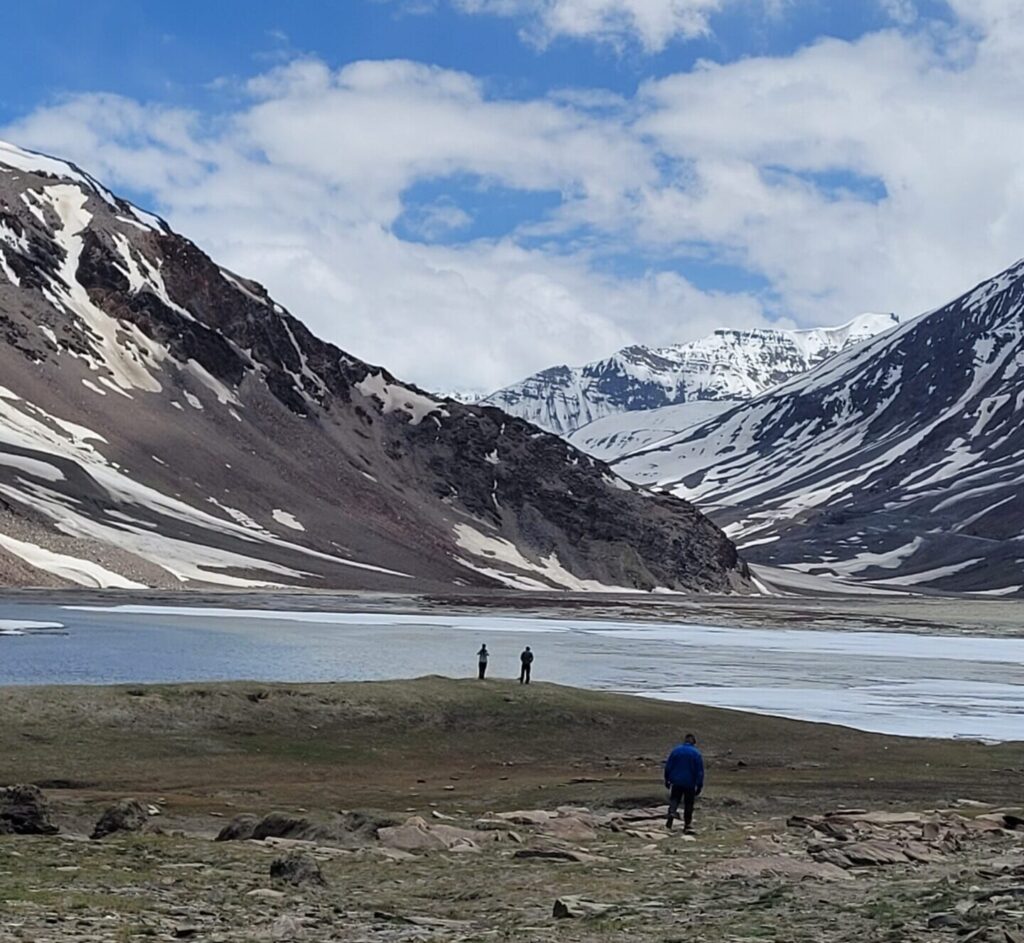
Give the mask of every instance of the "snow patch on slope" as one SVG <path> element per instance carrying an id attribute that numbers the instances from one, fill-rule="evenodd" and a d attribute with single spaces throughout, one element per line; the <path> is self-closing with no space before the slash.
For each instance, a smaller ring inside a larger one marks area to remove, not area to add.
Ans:
<path id="1" fill-rule="evenodd" d="M 487 535 L 469 525 L 460 523 L 454 529 L 457 546 L 477 558 L 483 558 L 496 564 L 504 564 L 504 569 L 497 566 L 482 566 L 477 562 L 459 558 L 459 563 L 475 571 L 493 578 L 510 587 L 527 590 L 549 590 L 556 587 L 582 592 L 602 592 L 633 593 L 641 591 L 631 587 L 622 587 L 600 583 L 596 580 L 580 579 L 567 570 L 554 552 L 536 564 L 526 558 L 515 544 L 501 537 Z M 523 572 L 508 572 L 508 567 Z"/>
<path id="2" fill-rule="evenodd" d="M 280 509 L 273 509 L 272 516 L 275 521 L 283 526 L 296 531 L 304 532 L 305 528 L 299 520 L 291 513 Z"/>
<path id="3" fill-rule="evenodd" d="M 65 554 L 55 552 L 26 541 L 22 541 L 0 533 L 0 547 L 34 567 L 81 586 L 99 588 L 144 589 L 144 585 L 128 579 L 91 561 L 79 559 Z"/>
<path id="4" fill-rule="evenodd" d="M 77 271 L 83 246 L 82 233 L 87 227 L 92 217 L 85 207 L 88 195 L 77 186 L 62 184 L 44 188 L 43 195 L 60 219 L 61 228 L 55 232 L 55 240 L 64 250 L 65 256 L 59 271 L 59 280 L 52 283 L 54 299 L 79 317 L 99 342 L 103 358 L 101 366 L 109 371 L 115 383 L 124 390 L 139 389 L 151 392 L 161 392 L 162 386 L 149 371 L 146 361 L 153 365 L 166 358 L 167 350 L 156 344 L 133 325 L 126 325 L 111 317 L 95 305 L 77 278 Z"/>
<path id="5" fill-rule="evenodd" d="M 425 417 L 435 414 L 444 417 L 449 416 L 442 403 L 422 394 L 415 392 L 400 384 L 387 382 L 381 373 L 369 374 L 353 386 L 365 396 L 377 399 L 382 405 L 385 414 L 400 410 L 410 416 L 410 425 L 418 425 Z"/>

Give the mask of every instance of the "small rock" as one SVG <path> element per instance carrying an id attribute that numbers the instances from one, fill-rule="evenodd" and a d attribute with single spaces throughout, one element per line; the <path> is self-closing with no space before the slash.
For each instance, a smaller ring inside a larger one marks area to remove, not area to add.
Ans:
<path id="1" fill-rule="evenodd" d="M 270 865 L 270 875 L 272 879 L 286 882 L 296 886 L 304 884 L 311 884 L 324 885 L 325 881 L 318 863 L 311 855 L 297 850 L 284 857 L 276 859 Z"/>
<path id="2" fill-rule="evenodd" d="M 259 819 L 255 814 L 241 814 L 236 816 L 221 829 L 214 840 L 219 842 L 251 839 Z"/>
<path id="3" fill-rule="evenodd" d="M 302 924 L 295 917 L 288 915 L 281 915 L 274 923 L 271 928 L 271 936 L 273 940 L 280 941 L 288 941 L 296 939 L 302 935 L 303 929 Z"/>
<path id="4" fill-rule="evenodd" d="M 272 900 L 284 898 L 285 896 L 284 892 L 269 888 L 258 888 L 248 892 L 245 896 L 252 898 Z"/>
<path id="5" fill-rule="evenodd" d="M 553 908 L 553 917 L 561 919 L 590 917 L 604 914 L 613 909 L 611 905 L 591 901 L 579 896 L 564 896 L 555 900 Z"/>
<path id="6" fill-rule="evenodd" d="M 146 807 L 135 799 L 127 798 L 119 801 L 105 811 L 97 823 L 90 837 L 95 840 L 99 840 L 110 834 L 121 831 L 135 832 L 141 830 L 148 820 L 149 814 Z"/>

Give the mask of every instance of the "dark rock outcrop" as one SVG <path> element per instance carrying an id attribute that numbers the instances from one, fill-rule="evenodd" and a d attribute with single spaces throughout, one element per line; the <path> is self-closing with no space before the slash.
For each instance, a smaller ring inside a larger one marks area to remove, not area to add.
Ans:
<path id="1" fill-rule="evenodd" d="M 216 837 L 217 841 L 282 839 L 305 841 L 348 848 L 356 848 L 373 842 L 377 836 L 378 829 L 397 824 L 395 819 L 356 812 L 346 812 L 315 820 L 280 812 L 272 812 L 262 817 L 250 814 L 240 814 L 224 826 Z"/>
<path id="2" fill-rule="evenodd" d="M 116 832 L 134 832 L 141 831 L 149 821 L 149 813 L 147 808 L 137 800 L 130 798 L 120 800 L 112 806 L 105 810 L 98 821 L 90 837 L 96 841 Z"/>
<path id="3" fill-rule="evenodd" d="M 274 880 L 297 886 L 306 885 L 325 885 L 326 883 L 319 865 L 315 858 L 307 853 L 299 851 L 294 851 L 285 856 L 274 860 L 270 867 L 270 877 Z"/>
<path id="4" fill-rule="evenodd" d="M 0 834 L 31 835 L 52 835 L 59 831 L 58 827 L 52 823 L 50 806 L 41 790 L 33 785 L 14 785 L 0 788 Z"/>

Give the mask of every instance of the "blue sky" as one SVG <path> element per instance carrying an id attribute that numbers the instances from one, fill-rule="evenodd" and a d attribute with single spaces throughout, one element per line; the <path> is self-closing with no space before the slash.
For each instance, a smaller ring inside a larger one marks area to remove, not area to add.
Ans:
<path id="1" fill-rule="evenodd" d="M 486 77 L 511 96 L 532 96 L 563 86 L 601 87 L 630 95 L 642 80 L 686 70 L 702 57 L 723 63 L 751 55 L 785 55 L 823 34 L 849 40 L 892 24 L 882 5 L 868 0 L 809 0 L 766 18 L 745 4 L 730 7 L 713 17 L 714 32 L 696 39 L 675 38 L 660 53 L 561 39 L 542 49 L 518 39 L 516 22 L 496 15 L 468 16 L 444 2 L 416 15 L 418 5 L 392 0 L 340 0 L 283 4 L 276 0 L 180 0 L 174 3 L 121 0 L 39 0 L 32 4 L 14 4 L 4 11 L 5 32 L 23 41 L 7 44 L 1 69 L 5 75 L 0 100 L 0 121 L 9 121 L 51 99 L 68 93 L 105 90 L 147 100 L 216 108 L 225 103 L 211 86 L 226 76 L 243 77 L 265 70 L 268 64 L 298 54 L 315 54 L 336 65 L 361 59 L 409 58 Z M 931 15 L 947 15 L 943 4 L 926 4 Z"/>
<path id="2" fill-rule="evenodd" d="M 1020 0 L 344 0 L 283 4 L 269 0 L 159 3 L 42 0 L 4 10 L 8 42 L 0 68 L 0 137 L 72 158 L 132 199 L 160 212 L 225 264 L 259 279 L 300 317 L 344 347 L 429 386 L 491 388 L 555 362 L 588 360 L 630 343 L 667 344 L 691 339 L 716 327 L 837 323 L 867 309 L 915 314 L 1015 259 L 1024 249 L 1024 220 L 1005 201 L 1016 188 L 1016 161 L 998 158 L 1019 129 Z"/>

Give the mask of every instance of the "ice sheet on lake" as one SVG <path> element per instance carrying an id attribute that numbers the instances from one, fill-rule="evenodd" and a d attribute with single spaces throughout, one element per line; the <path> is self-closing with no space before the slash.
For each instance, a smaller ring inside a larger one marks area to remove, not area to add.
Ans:
<path id="1" fill-rule="evenodd" d="M 20 620 L 0 619 L 0 636 L 22 636 L 29 632 L 60 629 L 64 628 L 63 623 L 55 622 L 46 622 L 26 620 Z"/>
<path id="2" fill-rule="evenodd" d="M 954 736 L 988 741 L 1019 740 L 1024 732 L 1024 706 L 1019 685 L 929 679 L 921 681 L 889 681 L 845 689 L 838 698 L 835 690 L 827 687 L 750 687 L 746 688 L 680 685 L 655 691 L 643 690 L 643 695 L 666 700 L 691 702 L 801 720 L 830 723 L 880 733 L 919 737 L 949 737 L 952 723 L 959 727 Z M 622 693 L 639 693 L 625 688 Z"/>
<path id="3" fill-rule="evenodd" d="M 598 625 L 602 623 L 541 623 L 546 621 L 530 618 L 502 617 L 407 615 L 396 613 L 341 613 L 318 611 L 276 610 L 260 610 L 213 607 L 187 607 L 136 605 L 127 604 L 114 606 L 63 606 L 65 610 L 99 613 L 206 619 L 276 621 L 333 625 L 341 626 L 366 625 L 386 627 L 423 626 L 487 632 L 546 633 L 565 632 L 578 625 Z"/>

